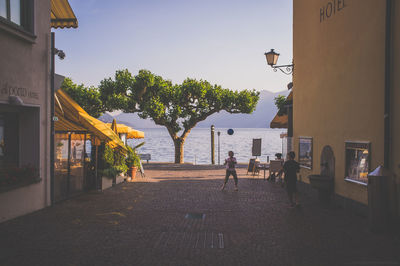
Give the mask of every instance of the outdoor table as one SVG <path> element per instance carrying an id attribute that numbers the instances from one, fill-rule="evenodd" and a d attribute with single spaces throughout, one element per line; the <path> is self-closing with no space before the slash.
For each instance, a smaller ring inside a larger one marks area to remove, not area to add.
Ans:
<path id="1" fill-rule="evenodd" d="M 269 164 L 267 163 L 263 164 L 258 164 L 257 168 L 260 170 L 264 170 L 264 182 L 265 180 L 265 174 L 266 170 L 269 170 Z"/>

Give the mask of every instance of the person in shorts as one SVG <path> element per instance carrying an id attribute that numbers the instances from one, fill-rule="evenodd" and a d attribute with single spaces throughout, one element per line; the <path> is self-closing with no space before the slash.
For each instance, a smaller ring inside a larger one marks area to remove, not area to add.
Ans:
<path id="1" fill-rule="evenodd" d="M 299 206 L 298 196 L 296 182 L 297 184 L 297 173 L 299 172 L 300 168 L 299 163 L 293 159 L 295 159 L 295 153 L 292 151 L 288 153 L 288 160 L 284 163 L 283 168 L 284 173 L 285 175 L 284 177 L 287 191 L 289 198 L 290 203 L 292 207 Z M 293 194 L 295 198 L 295 203 L 293 200 Z"/>
<path id="2" fill-rule="evenodd" d="M 225 178 L 224 183 L 221 188 L 221 190 L 224 190 L 225 187 L 230 175 L 232 175 L 234 180 L 235 185 L 235 189 L 233 190 L 237 191 L 238 189 L 238 180 L 236 170 L 235 168 L 237 163 L 236 159 L 234 156 L 234 155 L 233 151 L 229 151 L 228 154 L 229 156 L 225 161 L 224 165 L 226 165 L 226 174 Z"/>

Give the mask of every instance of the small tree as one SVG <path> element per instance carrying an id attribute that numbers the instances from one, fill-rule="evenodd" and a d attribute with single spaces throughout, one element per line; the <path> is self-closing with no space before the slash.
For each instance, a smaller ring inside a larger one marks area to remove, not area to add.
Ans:
<path id="1" fill-rule="evenodd" d="M 285 104 L 286 106 L 286 97 L 283 95 L 279 95 L 274 98 L 274 102 L 278 110 L 278 115 L 281 116 L 286 113 Z"/>
<path id="2" fill-rule="evenodd" d="M 182 163 L 184 154 L 183 149 L 185 140 L 192 129 L 196 126 L 197 123 L 204 120 L 209 116 L 219 111 L 224 110 L 230 113 L 252 113 L 256 107 L 259 97 L 259 93 L 254 90 L 232 91 L 217 85 L 212 85 L 208 82 L 203 80 L 187 79 L 181 84 L 174 84 L 170 81 L 157 76 L 146 70 L 140 70 L 138 75 L 134 76 L 127 70 L 116 71 L 114 79 L 109 78 L 102 80 L 99 88 L 101 96 L 100 96 L 106 111 L 121 110 L 130 113 L 138 113 L 139 117 L 146 119 L 151 118 L 155 123 L 166 127 L 173 141 L 175 148 L 175 163 Z"/>
<path id="3" fill-rule="evenodd" d="M 94 87 L 86 87 L 82 84 L 78 85 L 72 82 L 71 78 L 65 78 L 61 86 L 61 90 L 62 89 L 73 99 L 90 115 L 97 118 L 104 112 L 104 108 L 101 100 L 100 99 L 100 94 L 98 89 Z"/>

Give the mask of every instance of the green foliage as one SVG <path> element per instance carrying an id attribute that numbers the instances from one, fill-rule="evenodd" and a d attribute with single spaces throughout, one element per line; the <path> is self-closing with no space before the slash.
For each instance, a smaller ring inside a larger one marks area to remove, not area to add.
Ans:
<path id="1" fill-rule="evenodd" d="M 113 149 L 107 145 L 103 144 L 104 145 L 100 146 L 99 152 L 100 156 L 99 164 L 100 172 L 102 175 L 110 178 L 114 178 L 118 174 L 126 172 L 128 168 L 125 161 L 125 156 L 118 151 Z"/>
<path id="2" fill-rule="evenodd" d="M 106 145 L 105 144 L 103 156 L 104 162 L 104 168 L 112 168 L 110 167 L 114 166 L 114 153 L 113 149 L 110 146 Z"/>
<path id="3" fill-rule="evenodd" d="M 136 167 L 140 168 L 140 158 L 135 149 L 137 146 L 134 148 L 129 147 L 131 146 L 126 146 L 128 150 L 128 151 L 126 159 L 126 164 L 127 168 Z M 144 144 L 144 143 L 145 142 L 141 143 Z"/>
<path id="4" fill-rule="evenodd" d="M 114 151 L 114 167 L 118 172 L 119 173 L 123 173 L 127 172 L 128 168 L 126 164 L 126 160 L 125 155 L 118 151 Z"/>
<path id="5" fill-rule="evenodd" d="M 275 104 L 278 109 L 278 115 L 281 116 L 285 114 L 286 114 L 286 110 L 285 106 L 286 102 L 286 97 L 282 95 L 278 95 L 278 96 L 274 98 L 274 100 Z"/>
<path id="6" fill-rule="evenodd" d="M 100 99 L 100 93 L 98 89 L 94 87 L 86 87 L 82 84 L 78 85 L 72 82 L 71 78 L 65 78 L 61 86 L 62 89 L 73 99 L 90 115 L 97 118 L 97 117 L 101 116 L 105 109 L 101 100 Z"/>
<path id="7" fill-rule="evenodd" d="M 100 99 L 104 104 L 106 111 L 121 110 L 130 113 L 138 113 L 139 117 L 144 118 L 151 118 L 155 123 L 166 127 L 171 137 L 176 145 L 183 145 L 184 141 L 192 128 L 199 122 L 204 120 L 209 116 L 217 112 L 224 110 L 230 113 L 251 113 L 255 110 L 259 97 L 259 93 L 254 90 L 232 91 L 228 89 L 224 89 L 218 85 L 213 85 L 208 82 L 203 80 L 187 79 L 181 84 L 172 84 L 172 82 L 154 74 L 147 70 L 140 70 L 138 74 L 134 76 L 127 70 L 116 71 L 114 79 L 110 78 L 104 79 L 99 86 L 100 94 Z M 178 136 L 178 131 L 182 131 L 182 135 Z"/>

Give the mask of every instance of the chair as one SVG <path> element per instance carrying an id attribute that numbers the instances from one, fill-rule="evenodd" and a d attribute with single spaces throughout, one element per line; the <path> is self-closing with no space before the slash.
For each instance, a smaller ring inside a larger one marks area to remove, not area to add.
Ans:
<path id="1" fill-rule="evenodd" d="M 272 160 L 270 161 L 269 170 L 269 176 L 268 180 L 271 180 L 272 177 L 273 179 L 272 174 L 276 175 L 274 174 L 276 174 L 279 176 L 279 180 L 281 180 L 281 172 L 283 168 L 283 165 L 284 161 L 282 160 Z"/>

